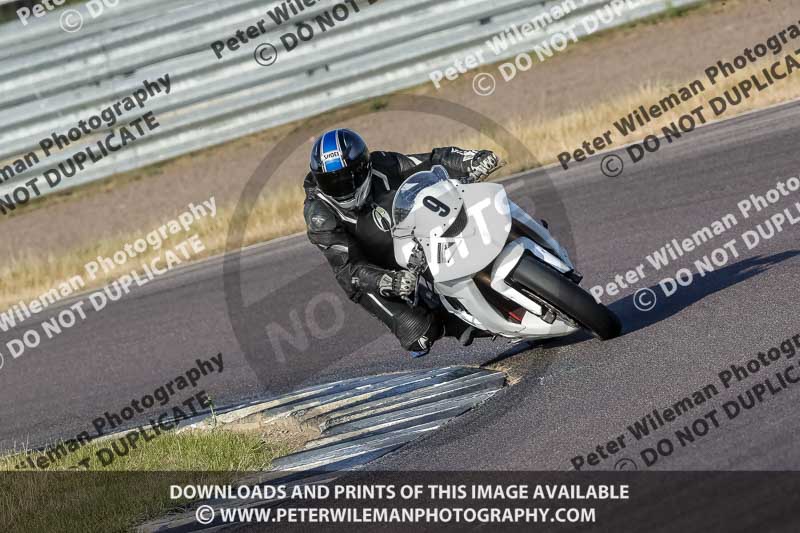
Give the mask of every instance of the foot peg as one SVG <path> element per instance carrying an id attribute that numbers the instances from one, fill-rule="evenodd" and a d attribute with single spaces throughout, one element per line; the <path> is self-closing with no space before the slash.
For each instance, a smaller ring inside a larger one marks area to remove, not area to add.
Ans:
<path id="1" fill-rule="evenodd" d="M 556 318 L 556 315 L 553 310 L 549 308 L 545 308 L 545 312 L 544 313 L 541 317 L 543 321 L 549 324 L 553 324 Z"/>
<path id="2" fill-rule="evenodd" d="M 565 275 L 571 280 L 577 284 L 580 284 L 583 278 L 583 275 L 577 271 L 573 270 L 568 272 Z"/>

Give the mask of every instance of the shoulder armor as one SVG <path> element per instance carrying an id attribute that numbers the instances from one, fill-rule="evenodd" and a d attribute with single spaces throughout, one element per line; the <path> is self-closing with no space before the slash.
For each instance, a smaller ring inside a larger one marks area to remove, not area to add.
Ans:
<path id="1" fill-rule="evenodd" d="M 309 231 L 317 232 L 334 231 L 338 226 L 338 221 L 336 216 L 332 209 L 319 199 L 313 199 L 305 203 L 307 204 L 304 207 L 304 217 Z"/>

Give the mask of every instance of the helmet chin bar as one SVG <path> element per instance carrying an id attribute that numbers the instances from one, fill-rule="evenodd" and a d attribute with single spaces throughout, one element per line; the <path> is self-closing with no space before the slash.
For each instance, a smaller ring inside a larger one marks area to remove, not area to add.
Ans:
<path id="1" fill-rule="evenodd" d="M 346 211 L 353 211 L 356 207 L 356 198 L 354 197 L 348 200 L 332 200 L 337 206 Z"/>
<path id="2" fill-rule="evenodd" d="M 370 196 L 372 180 L 371 170 L 370 174 L 358 188 L 352 198 L 345 200 L 332 199 L 342 210 L 350 211 L 361 208 L 366 202 Z"/>
<path id="3" fill-rule="evenodd" d="M 371 169 L 369 169 L 369 173 L 367 177 L 361 185 L 357 188 L 355 195 L 355 207 L 358 208 L 362 207 L 366 202 L 369 197 L 371 192 L 372 176 Z"/>

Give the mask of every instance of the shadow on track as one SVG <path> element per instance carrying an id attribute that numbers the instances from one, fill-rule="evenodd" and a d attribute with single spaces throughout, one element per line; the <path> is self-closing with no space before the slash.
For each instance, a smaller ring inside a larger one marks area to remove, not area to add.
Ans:
<path id="1" fill-rule="evenodd" d="M 525 341 L 514 344 L 510 347 L 490 360 L 482 364 L 481 367 L 485 367 L 496 364 L 526 352 L 536 349 L 548 349 L 580 343 L 594 338 L 592 335 L 582 330 L 563 337 L 533 341 Z M 546 353 L 537 355 L 542 372 L 548 368 L 555 358 L 555 352 L 551 352 L 552 356 Z"/>
<path id="2" fill-rule="evenodd" d="M 623 332 L 621 337 L 648 327 L 672 316 L 708 296 L 763 273 L 771 267 L 800 255 L 800 251 L 794 250 L 766 256 L 756 256 L 725 267 L 708 274 L 703 278 L 698 278 L 688 287 L 681 287 L 679 291 L 670 298 L 665 298 L 659 284 L 648 287 L 661 297 L 653 311 L 646 312 L 638 310 L 634 305 L 633 296 L 628 296 L 614 302 L 608 306 L 619 317 L 623 324 Z M 521 342 L 512 346 L 481 366 L 485 367 L 496 364 L 531 350 L 541 348 L 546 350 L 580 343 L 594 339 L 587 331 L 581 330 L 567 336 L 539 341 Z M 545 352 L 538 355 L 540 371 L 545 371 L 555 358 L 555 352 Z"/>
<path id="3" fill-rule="evenodd" d="M 610 309 L 617 314 L 623 324 L 623 336 L 648 327 L 672 316 L 708 296 L 754 277 L 766 271 L 771 267 L 800 255 L 800 251 L 794 250 L 766 256 L 761 255 L 749 258 L 707 274 L 704 278 L 696 277 L 694 282 L 688 287 L 681 287 L 672 297 L 666 298 L 660 286 L 656 284 L 648 288 L 657 294 L 659 299 L 654 309 L 648 312 L 637 309 L 632 296 L 623 298 L 609 305 Z"/>

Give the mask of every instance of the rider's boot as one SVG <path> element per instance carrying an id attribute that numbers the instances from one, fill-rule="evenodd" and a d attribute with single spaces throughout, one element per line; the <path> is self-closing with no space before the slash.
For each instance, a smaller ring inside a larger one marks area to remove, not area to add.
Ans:
<path id="1" fill-rule="evenodd" d="M 409 348 L 409 354 L 415 358 L 424 356 L 428 354 L 433 343 L 434 342 L 445 336 L 458 339 L 461 344 L 466 347 L 471 345 L 475 338 L 484 337 L 490 337 L 493 335 L 478 329 L 468 324 L 454 315 L 447 314 L 441 321 L 437 320 L 431 325 L 430 329 Z"/>
<path id="2" fill-rule="evenodd" d="M 445 320 L 444 331 L 445 329 L 445 336 L 457 338 L 464 347 L 470 346 L 473 342 L 475 338 L 493 336 L 488 333 L 473 327 L 457 317 L 448 314 Z"/>
<path id="3" fill-rule="evenodd" d="M 412 345 L 407 347 L 412 358 L 416 358 L 424 356 L 428 354 L 434 342 L 441 338 L 446 334 L 440 321 L 435 318 L 424 335 L 417 339 Z"/>

